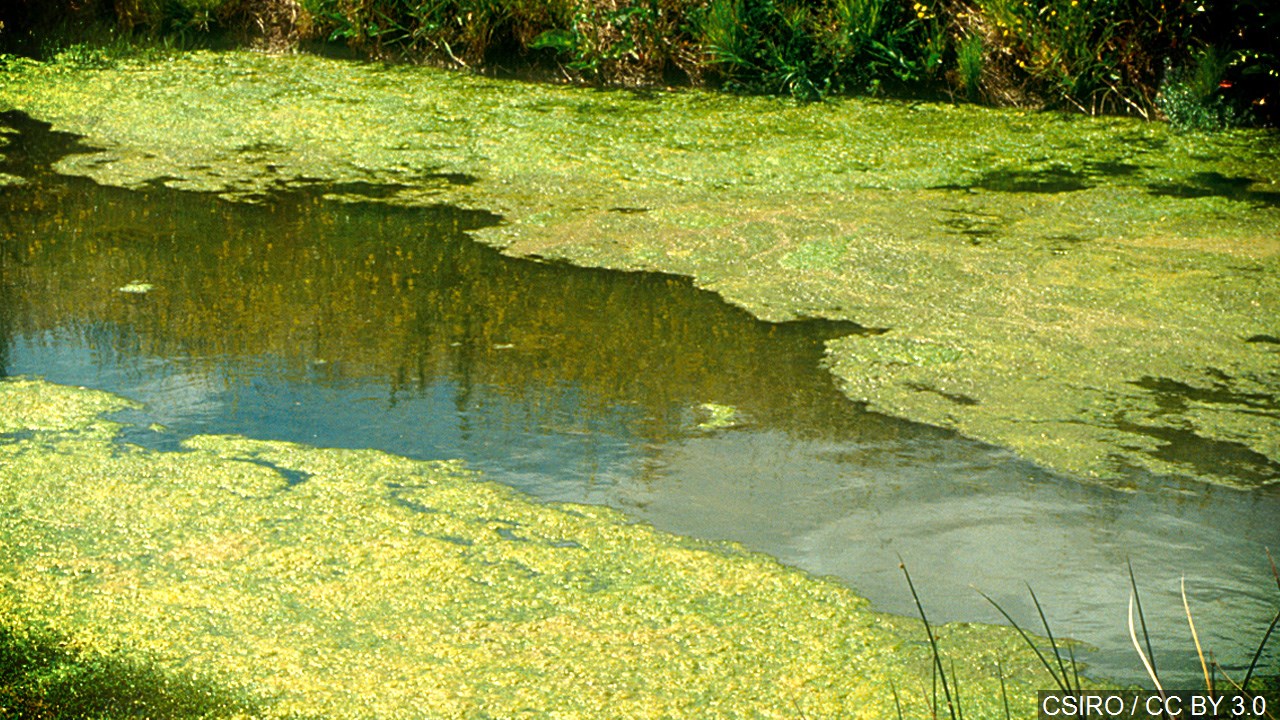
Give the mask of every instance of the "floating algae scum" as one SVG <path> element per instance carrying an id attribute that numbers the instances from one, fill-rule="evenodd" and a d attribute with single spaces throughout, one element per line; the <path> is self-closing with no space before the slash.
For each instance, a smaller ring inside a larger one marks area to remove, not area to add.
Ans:
<path id="1" fill-rule="evenodd" d="M 578 264 L 681 273 L 768 321 L 817 316 L 889 331 L 832 342 L 831 366 L 851 397 L 893 415 L 955 429 L 1059 470 L 1118 483 L 1131 467 L 1253 489 L 1276 478 L 1280 443 L 1274 397 L 1276 266 L 1280 243 L 1280 164 L 1274 134 L 1240 132 L 1210 139 L 1126 120 L 1000 112 L 961 106 L 855 102 L 803 107 L 778 99 L 671 93 L 642 96 L 488 81 L 416 68 L 344 63 L 314 58 L 199 53 L 102 69 L 10 63 L 1 102 L 88 138 L 105 149 L 64 158 L 58 170 L 129 188 L 151 183 L 248 199 L 299 180 L 378 184 L 389 204 L 447 203 L 498 213 L 508 222 L 476 234 L 512 254 L 567 259 Z M 1233 456 L 1233 463 L 1194 461 L 1217 450 Z M 1171 444 L 1195 450 L 1185 458 Z"/>
<path id="2" fill-rule="evenodd" d="M 64 625 L 155 652 L 179 668 L 214 668 L 276 698 L 278 712 L 342 705 L 374 713 L 470 713 L 483 698 L 510 713 L 560 704 L 587 717 L 620 702 L 635 715 L 745 712 L 822 717 L 847 707 L 891 715 L 887 678 L 918 686 L 928 667 L 918 624 L 872 614 L 848 591 L 749 554 L 655 533 L 605 509 L 535 505 L 439 459 L 455 459 L 542 499 L 610 504 L 665 531 L 740 542 L 815 573 L 838 576 L 883 610 L 912 611 L 895 559 L 905 555 L 932 611 L 945 620 L 996 620 L 970 582 L 1031 621 L 1021 582 L 1033 583 L 1059 631 L 1097 644 L 1096 673 L 1139 682 L 1123 630 L 1126 557 L 1137 567 L 1164 671 L 1191 684 L 1196 671 L 1175 591 L 1183 573 L 1220 661 L 1243 663 L 1273 610 L 1262 547 L 1280 547 L 1276 370 L 1280 171 L 1273 137 L 1252 133 L 1193 138 L 1132 122 L 853 101 L 814 106 L 694 93 L 641 95 L 502 83 L 424 70 L 291 57 L 199 53 L 99 69 L 13 63 L 0 81 L 0 104 L 33 115 L 6 113 L 0 343 L 3 372 L 116 391 L 142 405 L 25 382 L 6 384 L 6 493 L 7 601 Z M 957 629 L 956 654 L 978 696 L 998 702 L 993 659 L 1005 654 L 1021 693 L 1047 685 L 1003 631 Z M 688 275 L 765 322 L 674 276 L 579 269 L 502 257 L 467 235 L 520 255 Z M 326 451 L 222 437 L 228 433 L 352 449 Z M 868 411 L 862 405 L 1008 448 Z"/>
<path id="3" fill-rule="evenodd" d="M 173 668 L 238 681 L 274 715 L 393 718 L 471 716 L 665 717 L 785 715 L 798 706 L 817 716 L 891 714 L 890 682 L 926 676 L 930 658 L 917 641 L 914 621 L 867 612 L 864 601 L 833 583 L 818 582 L 760 555 L 731 552 L 654 531 L 603 507 L 540 505 L 503 486 L 474 479 L 458 463 L 413 461 L 370 450 L 326 450 L 225 436 L 196 436 L 179 453 L 116 446 L 113 426 L 93 414 L 118 399 L 25 380 L 0 384 L 6 407 L 5 430 L 28 434 L 4 444 L 5 603 L 20 603 L 21 613 L 150 652 Z M 953 635 L 955 651 L 970 666 L 971 689 L 989 697 L 970 706 L 995 711 L 994 657 L 1018 658 L 1017 700 L 1026 704 L 1033 662 L 1011 631 L 959 629 Z"/>

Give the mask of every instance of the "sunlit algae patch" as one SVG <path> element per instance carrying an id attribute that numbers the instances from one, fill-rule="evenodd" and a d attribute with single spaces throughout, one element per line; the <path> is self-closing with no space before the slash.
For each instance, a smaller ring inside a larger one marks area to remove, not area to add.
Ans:
<path id="1" fill-rule="evenodd" d="M 887 332 L 834 341 L 829 364 L 848 395 L 882 412 L 949 428 L 1014 450 L 1051 468 L 1124 486 L 1137 468 L 1249 488 L 1280 478 L 1280 379 L 1274 369 L 1280 333 L 1280 146 L 1274 133 L 1179 134 L 1157 123 L 933 104 L 843 100 L 811 105 L 692 92 L 608 92 L 489 80 L 428 69 L 237 53 L 194 53 L 98 68 L 13 61 L 0 79 L 0 107 L 18 108 L 105 148 L 63 160 L 58 169 L 129 187 L 150 181 L 247 200 L 304 178 L 385 183 L 398 189 L 383 201 L 407 204 L 445 202 L 502 213 L 508 222 L 477 235 L 513 254 L 553 257 L 581 264 L 682 273 L 769 321 L 810 315 L 852 321 Z"/>
<path id="2" fill-rule="evenodd" d="M 264 715 L 354 718 L 519 717 L 641 718 L 798 717 L 895 717 L 894 689 L 911 716 L 926 716 L 931 662 L 919 621 L 872 613 L 851 591 L 730 545 L 713 545 L 664 534 L 599 507 L 542 504 L 470 473 L 457 462 L 417 462 L 375 451 L 331 450 L 221 436 L 194 436 L 179 452 L 151 451 L 115 440 L 117 426 L 98 415 L 128 403 L 103 393 L 19 379 L 0 384 L 0 615 L 69 632 L 91 646 L 129 649 L 177 673 L 213 677 L 258 699 Z M 1001 660 L 1014 707 L 1031 708 L 1033 689 L 1051 681 L 1009 629 L 958 625 L 942 628 L 942 647 L 966 691 L 966 717 L 1004 717 L 995 662 Z"/>

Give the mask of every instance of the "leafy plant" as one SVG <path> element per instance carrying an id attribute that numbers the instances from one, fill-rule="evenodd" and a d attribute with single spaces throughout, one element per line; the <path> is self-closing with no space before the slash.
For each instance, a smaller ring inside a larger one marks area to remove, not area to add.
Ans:
<path id="1" fill-rule="evenodd" d="M 664 14 L 656 0 L 646 0 L 613 8 L 593 3 L 580 5 L 568 24 L 568 29 L 555 28 L 542 32 L 529 46 L 534 49 L 552 49 L 566 60 L 566 67 L 586 77 L 605 82 L 623 82 L 658 77 L 668 59 L 666 49 L 672 39 L 658 30 Z"/>
<path id="2" fill-rule="evenodd" d="M 1230 61 L 1227 54 L 1209 46 L 1193 57 L 1189 63 L 1177 68 L 1166 66 L 1165 79 L 1155 104 L 1172 124 L 1185 129 L 1214 130 L 1243 125 L 1251 120 L 1249 110 L 1240 107 L 1227 98 L 1222 91 L 1231 85 L 1225 80 Z"/>

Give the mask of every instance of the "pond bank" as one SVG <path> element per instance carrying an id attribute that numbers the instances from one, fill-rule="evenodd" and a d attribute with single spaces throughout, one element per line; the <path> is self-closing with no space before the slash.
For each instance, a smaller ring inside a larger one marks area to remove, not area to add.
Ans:
<path id="1" fill-rule="evenodd" d="M 854 322 L 873 331 L 829 342 L 829 364 L 850 397 L 886 414 L 947 428 L 1014 451 L 1046 467 L 1122 488 L 1138 484 L 1133 468 L 1242 488 L 1272 484 L 1280 474 L 1280 384 L 1274 372 L 1280 287 L 1280 164 L 1274 135 L 1250 130 L 1205 137 L 1136 122 L 938 105 L 848 101 L 800 107 L 782 100 L 685 93 L 602 92 L 484 80 L 425 69 L 233 52 L 182 54 L 160 62 L 122 62 L 107 69 L 17 62 L 0 81 L 0 103 L 49 121 L 105 149 L 61 160 L 58 170 L 129 187 L 154 182 L 251 201 L 274 188 L 315 180 L 372 183 L 388 188 L 384 202 L 418 205 L 446 202 L 501 213 L 507 223 L 475 234 L 513 254 L 613 268 L 682 274 L 768 321 L 810 316 Z"/>
<path id="2" fill-rule="evenodd" d="M 1036 3 L 982 0 L 962 5 L 940 1 L 830 0 L 272 0 L 248 3 L 231 0 L 134 0 L 126 3 L 54 0 L 0 9 L 0 50 L 46 58 L 62 52 L 90 58 L 146 46 L 248 46 L 282 52 L 304 47 L 323 53 L 341 49 L 359 57 L 433 63 L 488 75 L 529 75 L 571 82 L 630 87 L 707 86 L 748 93 L 791 95 L 807 100 L 850 94 L 948 98 L 1000 106 L 1045 107 L 1089 114 L 1130 114 L 1197 128 L 1276 123 L 1278 67 L 1270 49 L 1280 25 L 1280 12 L 1256 0 L 1215 0 L 1195 5 L 1132 3 L 1115 0 L 1041 0 Z"/>
<path id="3" fill-rule="evenodd" d="M 908 716 L 926 716 L 931 659 L 919 621 L 871 612 L 851 591 L 734 546 L 684 539 L 629 522 L 617 511 L 582 505 L 546 505 L 478 477 L 457 463 L 413 461 L 374 451 L 327 450 L 226 436 L 191 437 L 180 452 L 153 451 L 117 442 L 118 425 L 100 417 L 129 403 L 104 393 L 18 379 L 0 382 L 0 494 L 8 511 L 0 521 L 0 541 L 8 548 L 0 575 L 0 614 L 73 631 L 82 646 L 130 649 L 181 675 L 210 677 L 255 700 L 263 717 L 398 718 L 479 716 L 686 717 L 819 717 L 895 717 L 895 689 Z M 940 629 L 942 649 L 964 686 L 966 715 L 1003 718 L 998 660 L 1012 707 L 1030 707 L 1036 690 L 1051 682 L 1014 630 L 956 624 Z"/>

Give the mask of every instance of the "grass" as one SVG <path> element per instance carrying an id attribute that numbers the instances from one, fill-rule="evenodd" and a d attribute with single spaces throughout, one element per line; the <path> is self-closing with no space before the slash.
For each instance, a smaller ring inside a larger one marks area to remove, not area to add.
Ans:
<path id="1" fill-rule="evenodd" d="M 1050 645 L 1055 663 L 1050 663 L 1038 643 L 996 602 L 984 593 L 980 593 L 998 610 L 1015 629 L 1035 655 L 1064 695 L 1079 694 L 1084 690 L 1073 653 L 1068 644 L 1066 660 L 1053 634 L 1038 600 L 1032 590 L 1031 595 Z M 918 593 L 915 588 L 905 563 L 900 560 L 899 567 L 903 572 L 913 599 L 925 628 L 933 659 L 935 686 L 941 684 L 945 706 L 945 716 L 955 720 L 963 720 L 964 712 L 960 688 L 955 670 L 954 659 L 950 664 L 949 675 L 938 646 L 937 636 L 929 621 Z M 1002 663 L 997 659 L 997 671 L 1001 694 L 1001 704 L 1006 720 L 1012 717 Z M 938 699 L 935 690 L 931 703 L 933 718 L 944 716 L 939 711 Z M 901 708 L 899 704 L 898 717 L 902 718 Z"/>
<path id="2" fill-rule="evenodd" d="M 946 703 L 946 708 L 950 717 L 955 720 L 962 714 L 959 704 L 959 686 L 956 687 L 956 699 L 952 699 L 951 686 L 946 671 L 943 666 L 941 654 L 938 647 L 937 637 L 929 622 L 918 594 L 911 579 L 905 563 L 900 559 L 899 567 L 903 572 L 920 616 L 925 627 L 926 634 L 932 653 L 934 673 L 934 677 L 940 679 Z M 935 689 L 933 703 L 934 714 L 937 715 L 937 698 Z M 952 675 L 954 681 L 954 664 Z"/>
<path id="3" fill-rule="evenodd" d="M 968 100 L 973 101 L 977 100 L 981 92 L 982 84 L 984 44 L 981 36 L 971 35 L 960 42 L 956 47 L 958 71 L 957 84 Z"/>
<path id="4" fill-rule="evenodd" d="M 1232 692 L 1250 700 L 1261 697 L 1267 700 L 1266 707 L 1272 708 L 1262 715 L 1274 719 L 1276 715 L 1273 709 L 1280 705 L 1280 687 L 1274 679 L 1269 682 L 1262 679 L 1254 680 L 1255 672 L 1269 640 L 1280 620 L 1279 608 L 1263 634 L 1258 646 L 1252 657 L 1243 680 L 1238 682 L 1230 676 L 1225 668 L 1215 661 L 1205 659 L 1205 655 L 1185 591 L 1185 578 L 1183 578 L 1180 587 L 1185 614 L 1203 674 L 1205 691 L 1210 697 L 1220 697 Z M 1160 679 L 1150 641 L 1150 637 L 1141 608 L 1141 603 L 1135 575 L 1130 564 L 1129 570 L 1131 589 L 1129 619 L 1129 633 L 1135 649 L 1152 683 L 1162 697 L 1166 695 L 1164 684 Z M 1267 554 L 1278 589 L 1280 589 L 1280 576 L 1268 549 Z M 1140 644 L 1133 618 L 1134 607 L 1138 609 L 1138 618 L 1143 640 Z M 1220 675 L 1230 687 L 1225 693 L 1217 679 Z"/>
<path id="5" fill-rule="evenodd" d="M 1280 608 L 1264 632 L 1241 682 L 1231 678 L 1226 669 L 1211 658 L 1206 660 L 1186 594 L 1184 577 L 1180 586 L 1183 606 L 1203 675 L 1205 692 L 1210 697 L 1244 697 L 1247 708 L 1267 708 L 1257 716 L 1276 720 L 1275 708 L 1280 707 L 1280 674 L 1272 678 L 1255 678 L 1255 672 L 1274 631 L 1280 623 Z M 1071 645 L 1067 643 L 1065 657 L 1034 591 L 1027 586 L 1051 651 L 1052 661 L 1047 657 L 1041 646 L 1008 612 L 989 596 L 979 591 L 1020 635 L 1048 673 L 1063 696 L 1079 696 L 1086 691 Z M 948 717 L 952 720 L 963 720 L 964 713 L 953 660 L 949 675 L 937 642 L 937 635 L 929 621 L 905 564 L 900 560 L 899 567 L 903 572 L 923 624 L 933 657 L 934 673 L 944 692 L 945 714 L 940 712 L 936 690 L 931 705 L 933 717 Z M 1135 574 L 1131 562 L 1128 566 L 1131 590 L 1128 620 L 1130 639 L 1148 676 L 1161 698 L 1168 694 L 1157 669 L 1149 631 L 1146 624 Z M 1005 688 L 1003 670 L 997 662 L 1005 720 L 1012 717 Z M 1280 589 L 1280 575 L 1268 549 L 1267 554 L 1278 589 Z M 904 716 L 895 686 L 893 692 L 899 720 Z M 1253 705 L 1252 701 L 1259 698 L 1265 700 L 1265 705 Z M 1229 686 L 1225 691 L 1219 677 Z M 1137 624 L 1133 613 L 1137 609 Z"/>

